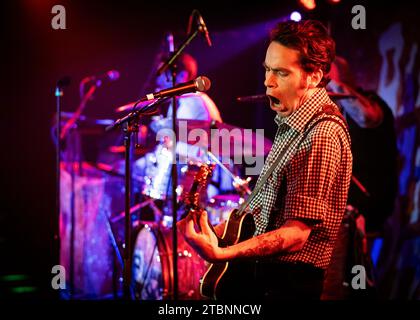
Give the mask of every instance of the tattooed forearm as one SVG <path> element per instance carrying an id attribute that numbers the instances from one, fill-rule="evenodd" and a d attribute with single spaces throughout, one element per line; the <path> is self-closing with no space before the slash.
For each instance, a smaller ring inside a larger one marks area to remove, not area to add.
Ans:
<path id="1" fill-rule="evenodd" d="M 254 247 L 248 248 L 243 251 L 243 253 L 239 252 L 240 256 L 246 258 L 258 256 L 266 256 L 273 255 L 283 250 L 284 240 L 281 235 L 277 235 L 272 239 L 257 239 L 257 245 Z"/>
<path id="2" fill-rule="evenodd" d="M 223 260 L 249 258 L 262 257 L 274 255 L 282 253 L 298 251 L 302 249 L 311 231 L 311 227 L 301 222 L 293 220 L 288 220 L 285 225 L 278 229 L 260 235 L 234 245 L 223 249 Z"/>

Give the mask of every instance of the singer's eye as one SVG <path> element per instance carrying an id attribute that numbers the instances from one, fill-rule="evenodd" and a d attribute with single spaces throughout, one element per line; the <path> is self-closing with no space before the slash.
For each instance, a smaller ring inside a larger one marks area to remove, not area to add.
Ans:
<path id="1" fill-rule="evenodd" d="M 290 74 L 289 73 L 281 70 L 279 70 L 275 72 L 277 76 L 278 75 L 282 77 L 286 77 Z"/>

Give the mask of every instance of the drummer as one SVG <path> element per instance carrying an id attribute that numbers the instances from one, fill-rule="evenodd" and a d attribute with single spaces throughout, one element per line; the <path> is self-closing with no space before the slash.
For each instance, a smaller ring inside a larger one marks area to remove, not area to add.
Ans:
<path id="1" fill-rule="evenodd" d="M 223 122 L 219 111 L 213 100 L 204 92 L 197 92 L 182 95 L 177 99 L 178 103 L 177 114 L 177 119 L 189 119 L 210 121 L 214 120 L 219 122 Z M 196 78 L 198 69 L 196 60 L 190 55 L 186 53 L 180 55 L 177 61 L 177 73 L 176 82 L 177 84 L 190 81 Z M 156 89 L 157 91 L 172 87 L 172 79 L 169 71 L 167 71 L 156 78 Z M 172 105 L 170 105 L 168 109 L 167 115 L 168 119 L 172 117 Z"/>
<path id="2" fill-rule="evenodd" d="M 182 95 L 177 98 L 177 119 L 186 119 L 223 122 L 218 108 L 212 99 L 205 92 L 197 92 Z M 163 171 L 165 176 L 163 179 L 169 179 L 170 173 L 170 165 L 169 161 L 165 161 L 165 155 L 161 150 L 166 147 L 166 143 L 162 140 L 160 144 L 156 147 L 154 151 L 137 160 L 135 164 L 135 170 L 137 175 L 153 176 L 154 172 Z M 177 70 L 176 82 L 177 84 L 190 81 L 196 78 L 198 68 L 197 61 L 190 55 L 186 53 L 182 53 L 177 60 Z M 215 170 L 213 178 L 213 184 L 209 184 L 208 193 L 209 198 L 220 192 L 226 192 L 232 190 L 232 179 L 222 172 L 222 170 Z M 156 78 L 156 86 L 155 90 L 157 91 L 172 87 L 172 80 L 170 71 L 167 71 Z M 166 113 L 166 118 L 172 118 L 172 100 Z M 203 162 L 207 159 L 198 154 L 195 160 Z M 178 156 L 183 156 L 178 151 L 186 148 L 178 148 L 180 144 L 179 142 L 177 148 Z M 191 159 L 190 153 L 187 158 Z M 166 123 L 171 124 L 171 120 Z M 192 148 L 188 148 L 189 153 Z M 172 127 L 169 124 L 168 129 Z M 151 127 L 154 127 L 152 122 Z"/>

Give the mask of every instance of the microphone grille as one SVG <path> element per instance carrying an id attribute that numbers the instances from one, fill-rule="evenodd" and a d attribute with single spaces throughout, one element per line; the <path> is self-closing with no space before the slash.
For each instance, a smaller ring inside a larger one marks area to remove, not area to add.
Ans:
<path id="1" fill-rule="evenodd" d="M 195 83 L 197 91 L 204 92 L 210 89 L 211 85 L 211 83 L 210 79 L 205 76 L 198 76 L 200 77 L 196 78 Z"/>

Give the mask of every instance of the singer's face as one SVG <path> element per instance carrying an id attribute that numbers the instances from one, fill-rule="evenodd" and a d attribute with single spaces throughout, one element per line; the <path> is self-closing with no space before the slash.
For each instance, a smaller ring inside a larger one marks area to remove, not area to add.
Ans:
<path id="1" fill-rule="evenodd" d="M 265 69 L 265 79 L 266 93 L 270 99 L 270 105 L 271 109 L 277 112 L 281 117 L 286 117 L 293 113 L 309 96 L 307 83 L 308 76 L 301 67 L 299 61 L 299 51 L 288 48 L 277 42 L 272 41 L 269 46 L 266 53 L 265 61 L 263 65 Z"/>

